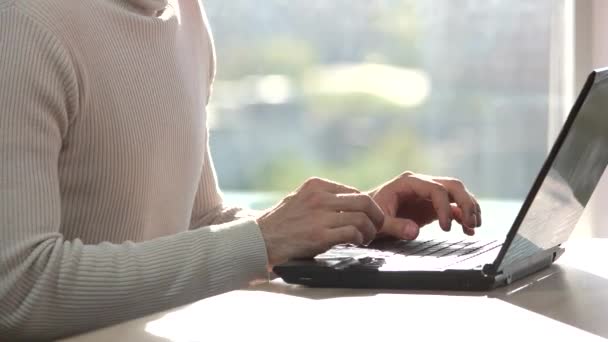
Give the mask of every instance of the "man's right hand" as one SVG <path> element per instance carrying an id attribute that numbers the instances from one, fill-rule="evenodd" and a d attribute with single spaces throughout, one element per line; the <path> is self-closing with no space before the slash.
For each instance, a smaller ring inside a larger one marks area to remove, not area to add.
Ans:
<path id="1" fill-rule="evenodd" d="M 383 225 L 384 215 L 379 206 L 367 195 L 353 188 L 318 178 L 311 178 L 293 193 L 287 196 L 274 207 L 263 213 L 257 220 L 266 244 L 270 267 L 294 258 L 311 257 L 327 250 L 337 244 L 345 243 L 362 244 L 371 242 Z"/>

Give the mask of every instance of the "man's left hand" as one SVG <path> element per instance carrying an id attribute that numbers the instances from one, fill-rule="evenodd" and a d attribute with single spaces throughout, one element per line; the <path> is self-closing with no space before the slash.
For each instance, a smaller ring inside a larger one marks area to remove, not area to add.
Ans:
<path id="1" fill-rule="evenodd" d="M 440 227 L 445 231 L 450 231 L 453 219 L 460 224 L 465 234 L 471 236 L 475 234 L 475 228 L 481 226 L 481 210 L 477 201 L 460 180 L 452 178 L 436 177 L 405 172 L 401 175 L 373 190 L 368 193 L 385 213 L 385 219 L 380 234 L 387 235 L 402 239 L 412 240 L 418 236 L 420 228 L 438 219 Z"/>

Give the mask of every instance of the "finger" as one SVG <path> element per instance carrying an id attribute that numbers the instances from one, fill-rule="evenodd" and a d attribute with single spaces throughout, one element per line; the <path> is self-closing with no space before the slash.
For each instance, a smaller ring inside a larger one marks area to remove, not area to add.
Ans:
<path id="1" fill-rule="evenodd" d="M 475 204 L 475 209 L 477 221 L 477 227 L 479 227 L 482 225 L 482 221 L 481 208 L 476 198 L 472 195 L 471 196 Z"/>
<path id="2" fill-rule="evenodd" d="M 474 213 L 475 225 L 467 227 L 470 228 L 477 228 L 481 226 L 482 224 L 482 220 L 481 209 L 479 204 L 476 199 L 473 195 L 471 195 L 471 199 L 474 204 Z M 453 216 L 457 221 L 459 223 L 463 226 L 463 218 L 462 211 L 456 206 L 452 205 L 453 209 L 458 208 L 458 212 L 453 210 Z"/>
<path id="3" fill-rule="evenodd" d="M 452 213 L 450 204 L 449 191 L 441 184 L 431 180 L 428 180 L 413 176 L 405 176 L 398 179 L 400 183 L 399 187 L 405 191 L 410 190 L 414 192 L 419 197 L 431 200 L 439 221 L 440 227 L 445 231 L 449 231 L 451 228 Z"/>
<path id="4" fill-rule="evenodd" d="M 327 248 L 331 248 L 333 246 L 338 244 L 351 243 L 357 245 L 361 245 L 363 242 L 363 236 L 359 230 L 354 226 L 344 226 L 326 230 L 326 240 L 328 244 Z"/>
<path id="5" fill-rule="evenodd" d="M 365 194 L 340 194 L 329 197 L 326 203 L 327 207 L 335 211 L 352 212 L 361 212 L 366 214 L 372 222 L 376 228 L 376 230 L 380 230 L 384 223 L 385 216 L 382 210 L 372 198 Z"/>
<path id="6" fill-rule="evenodd" d="M 448 191 L 450 196 L 462 210 L 463 213 L 462 220 L 468 227 L 476 227 L 476 203 L 473 199 L 472 195 L 467 191 L 463 183 L 456 179 L 449 179 L 436 179 L 436 181 L 444 186 Z"/>
<path id="7" fill-rule="evenodd" d="M 451 205 L 452 211 L 452 216 L 454 220 L 458 223 L 462 225 L 462 211 L 457 205 L 453 204 Z"/>
<path id="8" fill-rule="evenodd" d="M 361 193 L 358 189 L 345 185 L 321 178 L 314 177 L 310 178 L 303 183 L 299 190 L 306 192 L 321 191 L 328 192 L 333 194 L 352 193 Z"/>
<path id="9" fill-rule="evenodd" d="M 420 227 L 417 223 L 412 220 L 393 217 L 386 217 L 384 225 L 381 231 L 382 235 L 388 235 L 397 238 L 401 239 L 412 240 L 416 239 L 419 234 Z"/>
<path id="10" fill-rule="evenodd" d="M 468 227 L 464 224 L 462 222 L 462 210 L 458 207 L 454 205 L 453 204 L 452 209 L 453 217 L 462 227 L 463 232 L 467 235 L 472 236 L 475 234 L 475 229 Z"/>
<path id="11" fill-rule="evenodd" d="M 356 227 L 359 230 L 363 237 L 363 243 L 366 244 L 372 241 L 375 237 L 377 232 L 376 228 L 373 223 L 370 219 L 365 213 L 361 212 L 332 212 L 328 217 L 327 223 L 333 228 L 337 227 L 352 226 Z"/>

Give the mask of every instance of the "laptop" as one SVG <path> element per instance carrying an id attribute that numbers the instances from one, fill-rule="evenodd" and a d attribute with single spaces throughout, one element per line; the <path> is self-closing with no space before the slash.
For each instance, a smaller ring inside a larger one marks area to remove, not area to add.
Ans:
<path id="1" fill-rule="evenodd" d="M 564 251 L 562 245 L 568 238 L 581 216 L 608 163 L 608 68 L 593 71 L 588 78 L 563 127 L 504 240 L 500 241 L 484 240 L 378 240 L 367 246 L 339 245 L 311 259 L 293 260 L 274 267 L 273 271 L 287 283 L 319 287 L 443 290 L 486 290 L 502 286 L 549 267 Z"/>

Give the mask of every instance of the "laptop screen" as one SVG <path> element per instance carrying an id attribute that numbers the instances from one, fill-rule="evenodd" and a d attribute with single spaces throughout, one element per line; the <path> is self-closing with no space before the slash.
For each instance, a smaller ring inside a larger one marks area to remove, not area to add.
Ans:
<path id="1" fill-rule="evenodd" d="M 513 262 L 530 256 L 540 251 L 550 249 L 566 241 L 582 214 L 608 163 L 608 69 L 593 72 L 589 77 L 560 134 L 512 228 L 507 240 L 496 261 L 500 263 L 499 269 Z"/>

